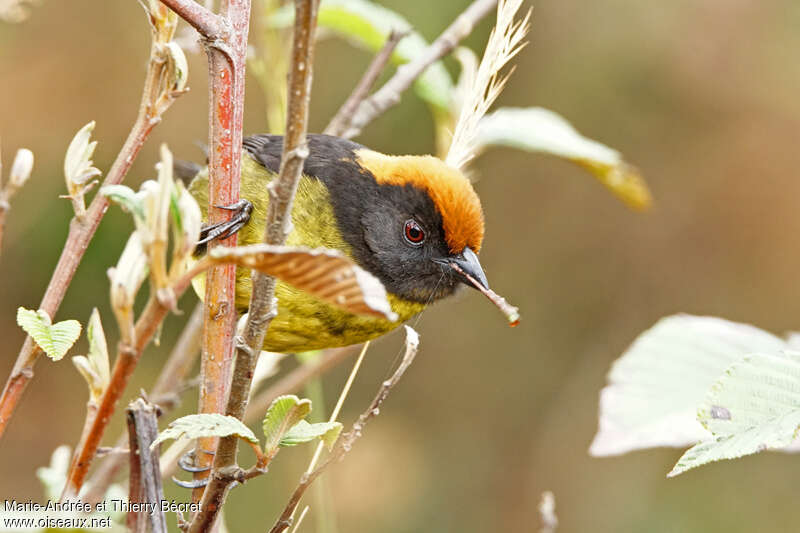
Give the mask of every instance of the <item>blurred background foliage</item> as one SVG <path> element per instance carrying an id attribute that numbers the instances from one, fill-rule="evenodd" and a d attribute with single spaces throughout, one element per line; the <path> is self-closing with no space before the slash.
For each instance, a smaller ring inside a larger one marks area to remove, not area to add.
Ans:
<path id="1" fill-rule="evenodd" d="M 341 531 L 532 531 L 539 525 L 536 507 L 542 490 L 554 490 L 562 531 L 789 531 L 796 528 L 798 460 L 790 455 L 766 454 L 706 467 L 669 481 L 664 478 L 681 451 L 658 449 L 610 459 L 591 459 L 586 452 L 596 428 L 597 397 L 610 364 L 636 336 L 662 316 L 681 311 L 722 316 L 779 332 L 800 328 L 797 282 L 800 183 L 797 179 L 800 75 L 800 4 L 791 0 L 718 0 L 655 2 L 553 0 L 535 3 L 530 44 L 517 59 L 518 68 L 497 105 L 540 105 L 561 113 L 583 133 L 621 151 L 643 171 L 654 194 L 655 207 L 645 215 L 629 211 L 583 171 L 566 162 L 512 150 L 492 149 L 476 161 L 477 187 L 486 211 L 487 235 L 481 259 L 494 288 L 522 308 L 523 324 L 512 330 L 485 299 L 470 291 L 426 311 L 416 326 L 422 336 L 421 355 L 350 456 L 328 474 Z M 36 308 L 60 252 L 72 211 L 63 199 L 63 154 L 75 131 L 91 119 L 97 120 L 95 165 L 107 171 L 135 116 L 150 42 L 146 21 L 137 2 L 41 1 L 24 24 L 0 24 L 0 133 L 7 166 L 17 147 L 30 147 L 37 157 L 33 177 L 13 201 L 0 261 L 0 375 L 5 379 L 24 337 L 14 320 L 17 306 Z M 77 442 L 87 397 L 85 385 L 71 364 L 43 361 L 0 447 L 0 498 L 42 499 L 35 473 L 58 444 Z M 202 53 L 190 56 L 190 91 L 169 110 L 128 176 L 129 186 L 154 175 L 158 143 L 166 141 L 177 157 L 201 160 L 207 129 L 206 63 Z M 101 225 L 56 319 L 87 320 L 93 306 L 99 306 L 112 344 L 115 334 L 108 303 L 106 269 L 115 262 L 131 228 L 129 217 L 113 206 Z M 263 529 L 272 523 L 307 460 L 308 449 L 287 449 L 270 473 L 233 492 L 225 513 L 232 531 Z M 371 57 L 339 40 L 327 39 L 318 47 L 310 129 L 320 131 L 353 87 Z M 358 141 L 388 154 L 434 152 L 434 128 L 425 104 L 409 91 L 400 105 L 370 125 Z M 373 346 L 345 409 L 344 422 L 361 412 L 395 360 L 403 337 L 396 333 Z M 430 41 L 468 4 L 465 0 L 443 2 L 386 0 L 382 3 L 404 15 Z M 150 384 L 186 316 L 169 317 L 159 347 L 149 347 L 126 398 Z M 248 86 L 245 133 L 266 131 L 263 94 L 255 82 Z M 487 19 L 465 43 L 480 53 L 492 26 Z M 345 377 L 345 367 L 324 378 L 329 404 Z M 169 486 L 167 497 L 186 499 L 186 491 Z M 192 412 L 195 398 L 188 393 L 180 413 Z M 180 303 L 185 312 L 193 305 L 191 294 Z M 123 427 L 117 419 L 107 441 Z M 83 339 L 73 353 L 86 351 Z"/>

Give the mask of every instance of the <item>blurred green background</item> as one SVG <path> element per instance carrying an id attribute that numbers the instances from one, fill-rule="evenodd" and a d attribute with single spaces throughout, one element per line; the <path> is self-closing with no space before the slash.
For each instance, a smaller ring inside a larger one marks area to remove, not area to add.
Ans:
<path id="1" fill-rule="evenodd" d="M 539 527 L 537 504 L 543 489 L 555 492 L 561 532 L 673 532 L 796 531 L 799 463 L 795 456 L 764 454 L 705 467 L 668 481 L 665 476 L 680 454 L 679 450 L 646 451 L 611 459 L 591 459 L 586 452 L 596 428 L 597 398 L 610 364 L 640 332 L 664 315 L 681 311 L 722 316 L 780 332 L 800 327 L 797 236 L 800 231 L 797 134 L 800 130 L 800 4 L 792 0 L 674 0 L 670 2 L 554 0 L 535 3 L 530 44 L 517 58 L 518 67 L 499 105 L 540 105 L 561 113 L 585 134 L 620 150 L 643 171 L 655 195 L 655 207 L 645 215 L 629 211 L 586 173 L 566 162 L 505 149 L 488 151 L 475 165 L 488 226 L 481 258 L 493 287 L 523 309 L 523 324 L 511 330 L 496 310 L 472 290 L 427 310 L 417 325 L 423 342 L 419 358 L 349 456 L 328 474 L 340 532 L 534 531 Z M 42 0 L 24 24 L 0 24 L 0 134 L 7 169 L 17 147 L 29 147 L 37 155 L 33 178 L 14 200 L 0 259 L 0 374 L 4 381 L 24 337 L 14 320 L 17 306 L 36 308 L 59 255 L 72 209 L 63 194 L 62 160 L 70 138 L 85 122 L 97 120 L 95 165 L 107 171 L 135 116 L 149 47 L 147 23 L 136 1 Z M 88 393 L 76 370 L 66 362 L 43 361 L 0 447 L 0 498 L 42 499 L 34 469 L 47 463 L 54 446 L 77 441 Z M 117 333 L 108 306 L 106 269 L 115 262 L 132 226 L 128 216 L 111 207 L 89 249 L 57 318 L 88 319 L 92 306 L 100 307 L 112 344 Z M 133 185 L 152 175 L 159 142 L 167 142 L 178 157 L 202 159 L 196 143 L 206 141 L 206 67 L 203 53 L 190 56 L 190 93 L 176 102 L 141 153 L 126 182 Z M 233 531 L 265 530 L 274 520 L 307 461 L 308 448 L 282 451 L 270 474 L 232 492 L 225 516 Z M 372 56 L 339 40 L 326 39 L 318 46 L 310 129 L 320 131 L 352 88 Z M 433 152 L 433 126 L 425 105 L 408 92 L 400 105 L 373 123 L 358 141 L 390 154 Z M 363 409 L 395 361 L 403 337 L 397 333 L 373 346 L 344 411 L 345 423 Z M 433 39 L 468 3 L 463 0 L 444 2 L 387 0 L 382 3 L 406 16 L 425 37 Z M 149 347 L 126 398 L 150 383 L 186 315 L 169 317 L 160 347 Z M 265 131 L 263 96 L 253 82 L 248 88 L 245 133 Z M 341 367 L 324 378 L 328 402 L 334 401 L 348 369 Z M 486 20 L 465 43 L 480 53 L 491 25 Z M 186 395 L 181 411 L 193 410 L 195 392 Z M 188 492 L 169 486 L 168 497 L 184 499 Z M 187 312 L 194 303 L 187 296 L 180 305 Z M 115 421 L 108 443 L 123 426 Z M 315 530 L 310 516 L 301 531 Z M 82 339 L 73 354 L 86 349 Z"/>

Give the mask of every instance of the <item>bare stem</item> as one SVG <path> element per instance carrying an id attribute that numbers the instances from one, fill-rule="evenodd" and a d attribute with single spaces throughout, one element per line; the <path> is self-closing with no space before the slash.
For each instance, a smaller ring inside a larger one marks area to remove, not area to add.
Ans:
<path id="1" fill-rule="evenodd" d="M 219 207 L 233 204 L 239 199 L 246 58 L 250 12 L 250 0 L 228 0 L 221 5 L 223 26 L 230 29 L 223 35 L 213 35 L 198 23 L 213 15 L 198 9 L 179 13 L 204 34 L 209 70 L 209 188 L 208 223 L 225 222 L 232 213 Z M 201 360 L 201 379 L 198 413 L 220 413 L 224 411 L 230 383 L 231 369 L 234 356 L 234 339 L 237 316 L 235 306 L 235 265 L 228 264 L 212 267 L 206 274 L 204 333 Z M 218 442 L 216 438 L 198 439 L 198 449 L 214 451 Z M 216 241 L 209 244 L 209 248 L 221 245 L 236 246 L 237 236 L 233 235 L 222 242 Z M 198 466 L 210 466 L 212 455 L 198 452 Z M 193 491 L 193 501 L 200 501 L 203 488 Z M 194 479 L 206 479 L 208 472 L 198 472 Z M 179 2 L 183 8 L 187 2 Z"/>
<path id="2" fill-rule="evenodd" d="M 180 93 L 163 86 L 163 81 L 169 77 L 165 74 L 169 67 L 161 55 L 160 46 L 154 33 L 142 97 L 135 123 L 103 182 L 103 186 L 119 184 L 124 178 L 152 130 L 160 121 L 162 115 Z M 86 250 L 108 206 L 108 200 L 104 195 L 96 194 L 86 212 L 80 219 L 76 217 L 71 220 L 68 237 L 39 307 L 54 318 Z M 31 337 L 27 337 L 18 355 L 14 366 L 0 397 L 0 439 L 3 434 L 25 389 L 32 378 L 34 366 L 42 351 L 33 341 Z"/>
<path id="3" fill-rule="evenodd" d="M 140 398 L 130 404 L 127 410 L 127 425 L 129 436 L 130 463 L 129 498 L 132 503 L 146 503 L 155 507 L 155 512 L 129 512 L 127 524 L 129 531 L 138 532 L 167 533 L 165 515 L 160 510 L 161 502 L 164 498 L 160 474 L 158 467 L 158 449 L 150 451 L 150 446 L 159 433 L 157 423 L 158 411 L 157 407 Z"/>
<path id="4" fill-rule="evenodd" d="M 353 115 L 363 101 L 368 95 L 372 87 L 390 60 L 394 50 L 401 40 L 408 35 L 408 32 L 399 32 L 392 30 L 389 35 L 382 49 L 378 52 L 351 94 L 337 112 L 324 131 L 326 135 L 341 136 L 345 132 Z"/>
<path id="5" fill-rule="evenodd" d="M 225 21 L 208 9 L 194 0 L 161 0 L 162 3 L 167 6 L 193 27 L 207 40 L 213 41 L 224 37 L 226 26 Z"/>
<path id="6" fill-rule="evenodd" d="M 295 21 L 288 89 L 287 125 L 279 174 L 269 186 L 270 198 L 267 219 L 265 242 L 274 245 L 284 244 L 290 230 L 291 206 L 307 153 L 306 134 L 313 65 L 314 41 L 319 0 L 295 0 Z M 237 351 L 226 414 L 242 419 L 246 410 L 254 368 L 270 322 L 277 312 L 274 300 L 275 279 L 253 271 L 252 275 L 253 285 L 248 317 L 242 338 L 237 342 Z M 236 467 L 238 440 L 234 437 L 222 439 L 215 455 L 212 478 L 203 495 L 200 510 L 190 524 L 189 531 L 195 533 L 209 530 L 213 525 L 225 499 L 228 488 L 234 479 L 219 474 Z"/>
<path id="7" fill-rule="evenodd" d="M 203 321 L 202 304 L 198 304 L 190 316 L 187 322 L 149 395 L 149 399 L 156 403 L 164 413 L 167 407 L 171 408 L 177 403 L 173 400 L 162 402 L 163 398 L 177 398 L 186 383 L 187 377 L 199 353 Z M 102 500 L 107 490 L 125 463 L 125 456 L 121 454 L 112 454 L 105 458 L 91 478 L 89 491 L 83 499 L 88 502 L 93 504 Z M 115 446 L 119 448 L 125 445 L 127 437 L 123 433 L 117 441 Z"/>
<path id="8" fill-rule="evenodd" d="M 307 488 L 332 464 L 342 459 L 351 449 L 354 443 L 362 434 L 363 429 L 368 421 L 379 414 L 381 405 L 388 396 L 392 389 L 400 380 L 415 358 L 418 348 L 418 335 L 414 330 L 406 326 L 407 337 L 405 354 L 398 367 L 390 378 L 382 383 L 378 392 L 368 408 L 359 417 L 353 425 L 350 431 L 342 436 L 324 462 L 314 470 L 304 473 L 282 513 L 269 533 L 280 533 L 291 526 L 294 512 Z"/>
<path id="9" fill-rule="evenodd" d="M 157 331 L 159 326 L 170 310 L 169 306 L 161 302 L 155 295 L 151 295 L 135 326 L 134 338 L 135 342 L 133 346 L 120 345 L 108 386 L 99 401 L 97 411 L 91 426 L 77 447 L 68 473 L 66 485 L 62 494 L 62 501 L 76 497 L 79 493 L 109 422 L 144 349 Z M 184 278 L 172 288 L 177 300 L 189 285 L 189 279 Z"/>
<path id="10" fill-rule="evenodd" d="M 377 91 L 368 98 L 362 101 L 343 133 L 344 138 L 351 138 L 359 134 L 364 127 L 378 116 L 399 102 L 401 96 L 424 71 L 432 64 L 452 51 L 459 42 L 469 35 L 477 23 L 495 7 L 497 0 L 476 0 L 461 13 L 441 35 L 421 54 L 414 60 L 399 67 L 394 75 Z"/>

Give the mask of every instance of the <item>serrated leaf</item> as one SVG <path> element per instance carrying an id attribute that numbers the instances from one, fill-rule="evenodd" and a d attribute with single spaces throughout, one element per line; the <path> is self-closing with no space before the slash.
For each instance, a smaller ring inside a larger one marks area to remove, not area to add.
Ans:
<path id="1" fill-rule="evenodd" d="M 410 33 L 401 40 L 393 52 L 392 61 L 395 65 L 409 62 L 421 55 L 429 46 L 427 42 L 418 32 L 414 31 L 410 23 L 399 14 L 376 3 L 365 0 L 323 0 L 319 8 L 318 27 L 326 29 L 362 48 L 376 52 L 382 48 L 392 30 Z M 436 61 L 415 81 L 414 90 L 423 100 L 441 110 L 448 110 L 453 89 L 453 80 L 441 61 Z M 293 20 L 292 9 L 283 8 L 271 19 L 274 25 L 287 28 Z"/>
<path id="2" fill-rule="evenodd" d="M 129 187 L 122 185 L 108 185 L 101 187 L 99 192 L 121 207 L 127 212 L 131 213 L 137 220 L 141 224 L 145 219 L 145 214 L 143 196 L 135 192 Z"/>
<path id="3" fill-rule="evenodd" d="M 341 432 L 343 427 L 341 423 L 337 422 L 324 422 L 311 424 L 304 420 L 301 420 L 286 432 L 280 442 L 280 446 L 294 446 L 301 443 L 309 442 L 317 438 L 322 440 L 328 450 L 332 449 Z"/>
<path id="4" fill-rule="evenodd" d="M 724 459 L 732 459 L 770 449 L 785 448 L 793 442 L 800 427 L 800 352 L 788 352 L 780 355 L 758 354 L 746 356 L 729 367 L 713 385 L 698 412 L 698 420 L 713 433 L 714 438 L 696 445 L 685 452 L 668 476 L 672 477 L 699 466 Z"/>
<path id="5" fill-rule="evenodd" d="M 281 444 L 281 440 L 288 431 L 307 416 L 311 411 L 311 402 L 307 399 L 300 399 L 294 395 L 284 395 L 277 398 L 272 402 L 265 415 L 262 425 L 264 434 L 266 438 L 265 451 L 268 454 L 276 449 Z"/>
<path id="6" fill-rule="evenodd" d="M 528 108 L 501 108 L 483 118 L 479 124 L 477 137 L 478 147 L 493 146 L 505 146 L 553 155 L 572 161 L 590 172 L 615 195 L 632 209 L 641 210 L 648 208 L 652 202 L 651 194 L 644 179 L 636 168 L 625 162 L 619 152 L 600 143 L 582 136 L 569 122 L 554 112 L 538 107 Z"/>
<path id="7" fill-rule="evenodd" d="M 76 320 L 67 320 L 52 324 L 50 317 L 44 310 L 32 311 L 19 306 L 17 313 L 17 323 L 52 360 L 58 361 L 66 354 L 78 338 L 81 331 L 81 324 Z"/>
<path id="8" fill-rule="evenodd" d="M 182 438 L 193 439 L 204 437 L 225 437 L 234 436 L 258 445 L 258 440 L 250 429 L 235 417 L 214 413 L 188 415 L 177 419 L 168 425 L 166 429 L 161 432 L 151 446 L 152 448 L 169 439 L 178 439 Z"/>
<path id="9" fill-rule="evenodd" d="M 352 262 L 348 257 L 335 250 L 257 244 L 232 248 L 218 246 L 209 252 L 209 258 L 218 263 L 233 263 L 240 266 L 258 270 L 281 280 L 316 297 L 352 313 L 396 320 L 397 316 L 391 309 L 385 289 L 378 279 Z"/>
<path id="10" fill-rule="evenodd" d="M 731 322 L 719 318 L 684 315 L 676 315 L 662 319 L 650 329 L 641 334 L 622 356 L 614 362 L 608 377 L 608 384 L 600 393 L 599 428 L 589 451 L 594 456 L 618 455 L 632 450 L 663 446 L 680 447 L 694 444 L 711 436 L 696 419 L 697 406 L 701 404 L 709 388 L 728 366 L 746 354 L 757 352 L 777 352 L 787 347 L 787 343 L 774 335 L 749 325 Z"/>

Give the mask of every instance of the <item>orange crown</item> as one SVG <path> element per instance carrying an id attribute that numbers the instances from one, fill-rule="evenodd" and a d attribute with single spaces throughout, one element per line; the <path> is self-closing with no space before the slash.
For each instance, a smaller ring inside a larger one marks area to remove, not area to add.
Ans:
<path id="1" fill-rule="evenodd" d="M 410 184 L 427 192 L 442 217 L 445 238 L 451 253 L 461 253 L 467 245 L 476 253 L 480 250 L 484 233 L 484 220 L 480 201 L 469 180 L 459 171 L 433 156 L 389 156 L 369 150 L 359 150 L 357 154 L 360 163 L 371 171 L 379 184 L 402 185 Z"/>

